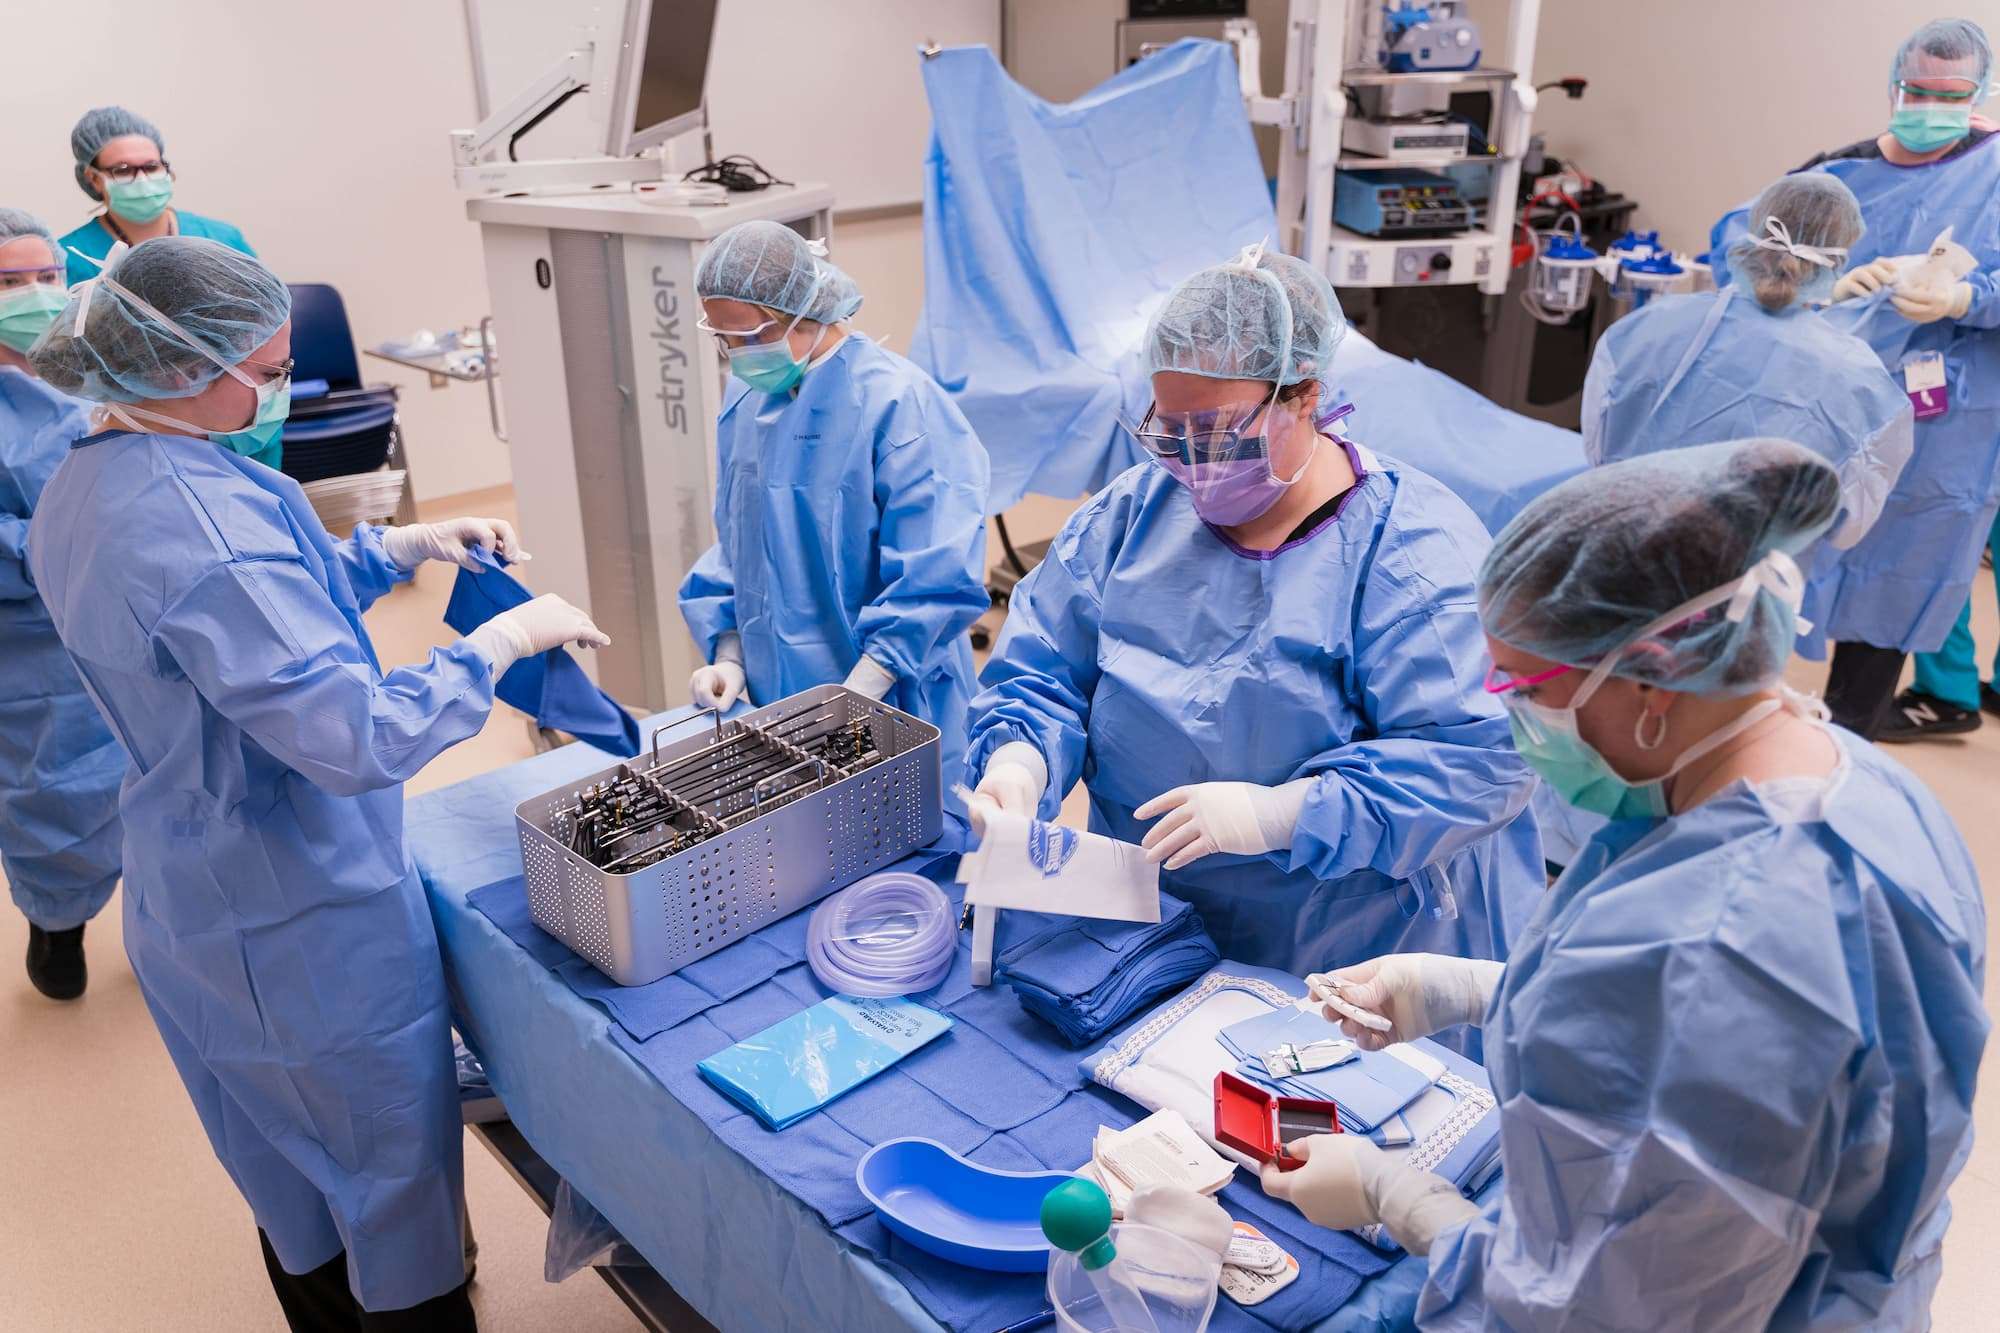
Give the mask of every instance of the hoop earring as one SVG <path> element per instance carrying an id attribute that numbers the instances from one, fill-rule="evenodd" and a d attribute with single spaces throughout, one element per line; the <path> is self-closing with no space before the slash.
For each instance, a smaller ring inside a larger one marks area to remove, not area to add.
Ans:
<path id="1" fill-rule="evenodd" d="M 1649 752 L 1657 749 L 1664 742 L 1668 729 L 1666 714 L 1653 714 L 1649 712 L 1643 712 L 1635 723 L 1634 740 L 1640 749 Z M 1646 725 L 1649 718 L 1658 725 L 1648 739 Z"/>

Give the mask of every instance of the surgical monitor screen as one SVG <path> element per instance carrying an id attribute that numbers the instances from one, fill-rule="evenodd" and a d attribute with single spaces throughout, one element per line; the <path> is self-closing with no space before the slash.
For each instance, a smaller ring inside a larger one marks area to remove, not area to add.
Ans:
<path id="1" fill-rule="evenodd" d="M 643 37 L 631 131 L 636 138 L 701 110 L 718 0 L 657 0 L 651 7 L 651 21 Z"/>

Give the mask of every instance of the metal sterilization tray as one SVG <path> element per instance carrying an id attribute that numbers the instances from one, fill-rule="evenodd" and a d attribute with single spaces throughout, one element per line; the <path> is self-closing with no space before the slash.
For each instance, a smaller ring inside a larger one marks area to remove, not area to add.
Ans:
<path id="1" fill-rule="evenodd" d="M 518 805 L 516 813 L 532 916 L 538 925 L 623 986 L 650 983 L 935 841 L 941 832 L 940 732 L 924 721 L 834 684 L 806 691 L 663 746 L 655 731 L 652 752 Z"/>

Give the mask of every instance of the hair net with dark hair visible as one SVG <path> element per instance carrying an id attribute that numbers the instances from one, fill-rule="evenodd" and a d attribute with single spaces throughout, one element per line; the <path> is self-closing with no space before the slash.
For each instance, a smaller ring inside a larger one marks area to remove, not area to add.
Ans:
<path id="1" fill-rule="evenodd" d="M 863 299 L 850 276 L 818 255 L 811 244 L 789 227 L 773 221 L 750 221 L 731 227 L 715 239 L 704 253 L 696 271 L 696 287 L 699 297 L 734 299 L 823 323 L 838 322 L 856 313 Z"/>
<path id="2" fill-rule="evenodd" d="M 1532 501 L 1500 532 L 1479 573 L 1479 599 L 1484 627 L 1496 640 L 1552 661 L 1588 668 L 1619 652 L 1612 674 L 1687 693 L 1739 695 L 1767 688 L 1780 676 L 1796 636 L 1796 602 L 1779 593 L 1798 573 L 1790 560 L 1828 529 L 1840 505 L 1838 474 L 1812 452 L 1788 440 L 1756 439 L 1682 448 L 1608 464 L 1572 478 Z M 1703 595 L 1741 585 L 1755 571 L 1758 580 L 1742 598 L 1711 607 L 1633 644 L 1635 634 Z"/>
<path id="3" fill-rule="evenodd" d="M 1170 371 L 1215 378 L 1266 381 L 1282 386 L 1325 379 L 1348 325 L 1326 276 L 1300 259 L 1280 253 L 1265 253 L 1250 263 L 1255 247 L 1236 261 L 1199 271 L 1176 287 L 1153 318 L 1144 342 L 1146 374 Z"/>
<path id="4" fill-rule="evenodd" d="M 165 152 L 164 141 L 159 131 L 150 121 L 122 107 L 104 106 L 89 110 L 78 120 L 71 133 L 71 147 L 75 163 L 74 174 L 79 187 L 94 200 L 102 197 L 88 182 L 85 169 L 94 164 L 97 155 L 109 140 L 130 135 L 141 135 L 151 140 L 163 157 Z"/>
<path id="5" fill-rule="evenodd" d="M 1906 80 L 1949 78 L 1967 78 L 1977 83 L 1979 99 L 1987 95 L 1993 60 L 1991 45 L 1984 30 L 1970 19 L 1936 19 L 1924 24 L 1899 47 L 1892 67 L 1891 84 Z"/>
<path id="6" fill-rule="evenodd" d="M 52 257 L 51 267 L 61 268 L 66 265 L 65 251 L 53 232 L 34 215 L 24 210 L 0 207 L 0 246 L 24 237 L 33 236 L 42 238 L 49 247 Z"/>
<path id="7" fill-rule="evenodd" d="M 28 352 L 34 371 L 58 390 L 96 402 L 132 402 L 193 396 L 224 371 L 220 362 L 235 366 L 268 341 L 291 316 L 290 290 L 254 258 L 209 239 L 170 235 L 149 240 L 117 256 L 101 276 L 77 286 L 55 324 Z M 76 333 L 77 312 L 88 301 L 82 332 Z M 191 338 L 215 358 L 189 345 Z"/>
<path id="8" fill-rule="evenodd" d="M 1848 252 L 1866 230 L 1860 206 L 1850 188 L 1838 178 L 1824 173 L 1808 172 L 1787 176 L 1767 187 L 1751 207 L 1749 234 L 1729 248 L 1727 259 L 1733 279 L 1752 292 L 1766 309 L 1780 310 L 1802 301 L 1820 303 L 1829 301 Z M 1844 253 L 1819 256 L 1833 262 L 1820 264 L 1811 257 L 1822 250 Z"/>

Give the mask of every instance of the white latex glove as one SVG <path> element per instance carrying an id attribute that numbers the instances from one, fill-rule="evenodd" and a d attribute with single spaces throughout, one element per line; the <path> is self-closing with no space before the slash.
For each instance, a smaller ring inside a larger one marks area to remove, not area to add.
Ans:
<path id="1" fill-rule="evenodd" d="M 1305 778 L 1275 788 L 1240 782 L 1210 782 L 1173 788 L 1136 809 L 1134 817 L 1142 820 L 1163 817 L 1146 835 L 1142 843 L 1149 861 L 1165 861 L 1165 869 L 1174 870 L 1215 853 L 1254 855 L 1289 847 L 1306 797 L 1315 779 Z"/>
<path id="2" fill-rule="evenodd" d="M 1047 784 L 1047 765 L 1038 749 L 1026 742 L 1012 741 L 997 748 L 988 760 L 973 794 L 973 799 L 967 802 L 969 817 L 975 831 L 984 836 L 986 810 L 992 809 L 1033 819 Z"/>
<path id="3" fill-rule="evenodd" d="M 1969 310 L 1974 290 L 1969 282 L 1959 281 L 1948 286 L 1921 288 L 1907 292 L 1897 291 L 1891 297 L 1892 303 L 1898 312 L 1913 323 L 1923 324 L 1945 319 L 1962 319 Z"/>
<path id="4" fill-rule="evenodd" d="M 1307 979 L 1313 998 L 1325 1001 L 1333 994 L 1346 1004 L 1387 1018 L 1391 1025 L 1386 1032 L 1367 1027 L 1331 1004 L 1323 1004 L 1322 1014 L 1366 1050 L 1378 1050 L 1393 1043 L 1413 1040 L 1460 1023 L 1480 1024 L 1504 971 L 1504 963 L 1427 953 L 1390 954 L 1326 974 L 1315 974 Z"/>
<path id="5" fill-rule="evenodd" d="M 747 677 L 742 664 L 720 657 L 715 664 L 697 669 L 690 678 L 691 703 L 698 708 L 726 711 L 747 694 Z"/>
<path id="6" fill-rule="evenodd" d="M 896 682 L 896 675 L 883 666 L 872 657 L 864 653 L 844 681 L 844 687 L 878 701 L 883 699 Z"/>
<path id="7" fill-rule="evenodd" d="M 594 648 L 608 646 L 610 641 L 583 611 L 554 594 L 546 594 L 497 615 L 467 634 L 462 641 L 475 647 L 492 661 L 496 678 L 519 660 L 571 643 Z"/>
<path id="8" fill-rule="evenodd" d="M 1349 1230 L 1380 1221 L 1409 1253 L 1425 1257 L 1437 1236 L 1477 1214 L 1479 1209 L 1443 1177 L 1402 1164 L 1361 1134 L 1316 1135 L 1287 1145 L 1288 1154 L 1306 1164 L 1288 1173 L 1266 1163 L 1260 1173 L 1266 1194 L 1292 1202 L 1307 1219 L 1330 1229 Z"/>
<path id="9" fill-rule="evenodd" d="M 385 553 L 400 569 L 413 570 L 427 560 L 450 562 L 471 571 L 480 568 L 469 552 L 476 548 L 495 552 L 508 563 L 525 563 L 533 558 L 521 548 L 513 526 L 502 519 L 463 517 L 432 523 L 385 527 L 380 535 Z"/>
<path id="10" fill-rule="evenodd" d="M 1837 302 L 1872 293 L 1893 283 L 1896 273 L 1896 265 L 1889 259 L 1879 258 L 1869 263 L 1850 269 L 1838 279 L 1833 292 L 1833 300 Z"/>

